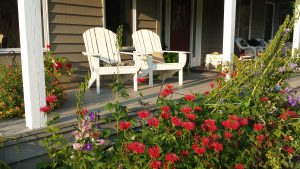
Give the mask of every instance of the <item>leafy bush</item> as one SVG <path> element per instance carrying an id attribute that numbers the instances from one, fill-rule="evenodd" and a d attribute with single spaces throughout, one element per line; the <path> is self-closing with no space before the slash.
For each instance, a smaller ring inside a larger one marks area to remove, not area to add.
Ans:
<path id="1" fill-rule="evenodd" d="M 6 65 L 0 64 L 0 120 L 2 119 L 18 117 L 24 117 L 25 113 L 24 106 L 23 90 L 22 75 L 21 65 Z M 45 74 L 46 92 L 46 96 L 54 96 L 56 101 L 51 103 L 51 107 L 55 108 L 61 104 L 64 98 L 64 92 L 61 85 L 58 82 L 59 77 L 64 73 L 70 73 L 72 70 L 72 65 L 66 62 L 66 60 L 60 57 L 54 59 L 51 52 L 48 52 L 44 60 L 45 64 Z"/>
<path id="2" fill-rule="evenodd" d="M 295 92 L 288 86 L 286 79 L 299 70 L 299 59 L 289 56 L 281 57 L 281 51 L 285 41 L 289 38 L 290 30 L 293 24 L 293 19 L 287 18 L 277 33 L 273 41 L 261 57 L 256 60 L 244 62 L 235 61 L 234 72 L 225 67 L 215 82 L 210 84 L 211 90 L 203 93 L 190 93 L 178 100 L 172 100 L 173 86 L 166 85 L 157 101 L 157 108 L 156 112 L 150 112 L 145 106 L 133 117 L 129 117 L 127 108 L 118 101 L 119 96 L 125 96 L 122 84 L 117 81 L 114 86 L 114 92 L 117 100 L 113 103 L 109 103 L 106 107 L 112 114 L 111 118 L 101 119 L 100 114 L 84 111 L 79 105 L 78 118 L 79 128 L 74 131 L 75 141 L 72 147 L 59 154 L 61 157 L 54 167 L 77 168 L 150 168 L 154 169 L 163 168 L 233 168 L 237 169 L 252 168 L 296 168 L 292 160 L 295 155 L 299 153 L 300 124 L 299 117 L 299 98 L 295 96 Z M 108 123 L 115 128 L 108 131 L 100 126 L 99 120 Z M 113 134 L 108 141 L 109 132 Z M 141 100 L 144 95 L 140 94 Z M 53 159 L 58 157 L 49 156 Z M 84 84 L 81 91 L 84 91 Z M 139 82 L 144 81 L 139 78 Z M 110 140 L 114 144 L 109 144 Z M 51 148 L 48 144 L 47 149 Z"/>

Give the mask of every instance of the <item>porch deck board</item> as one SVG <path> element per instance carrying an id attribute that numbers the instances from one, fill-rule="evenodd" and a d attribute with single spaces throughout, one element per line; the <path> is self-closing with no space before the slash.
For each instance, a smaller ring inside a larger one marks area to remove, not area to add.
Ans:
<path id="1" fill-rule="evenodd" d="M 210 89 L 209 85 L 217 76 L 217 74 L 212 72 L 206 72 L 204 73 L 186 73 L 184 76 L 184 85 L 179 87 L 178 82 L 178 78 L 176 77 L 166 80 L 164 84 L 168 83 L 174 86 L 174 92 L 173 99 L 181 98 L 184 94 L 192 92 L 195 93 L 199 92 L 203 92 Z M 96 88 L 87 89 L 83 101 L 83 107 L 88 109 L 90 111 L 101 111 L 103 116 L 110 116 L 109 112 L 104 111 L 104 106 L 109 102 L 114 101 L 115 98 L 110 87 L 109 87 L 107 81 L 106 84 L 101 86 L 101 94 L 96 94 Z M 0 122 L 0 133 L 7 137 L 25 137 L 34 134 L 43 133 L 44 129 L 35 130 L 31 130 L 25 127 L 25 119 L 13 119 Z M 76 94 L 78 89 L 75 90 L 70 90 L 66 92 L 66 100 L 60 108 L 55 111 L 61 115 L 57 125 L 64 126 L 73 125 L 76 121 Z M 160 91 L 162 81 L 154 81 L 154 87 L 150 87 L 146 84 L 139 86 L 144 96 L 144 100 L 151 105 L 154 106 L 157 98 Z M 139 97 L 138 92 L 133 92 L 132 81 L 131 79 L 125 86 L 125 87 L 129 94 L 129 99 L 126 100 L 122 99 L 120 101 L 122 104 L 127 106 L 130 111 L 136 111 L 141 108 L 137 101 Z"/>

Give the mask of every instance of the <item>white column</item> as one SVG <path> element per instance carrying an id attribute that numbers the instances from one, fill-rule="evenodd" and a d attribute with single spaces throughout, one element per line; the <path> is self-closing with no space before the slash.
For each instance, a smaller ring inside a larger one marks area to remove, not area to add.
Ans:
<path id="1" fill-rule="evenodd" d="M 229 62 L 229 64 L 228 66 L 232 67 L 233 61 L 234 47 L 235 29 L 236 8 L 236 0 L 224 0 L 224 16 L 223 35 L 223 62 Z"/>
<path id="2" fill-rule="evenodd" d="M 298 3 L 296 7 L 295 5 L 296 11 L 296 16 L 298 17 L 296 21 L 295 22 L 293 34 L 293 47 L 292 45 L 293 51 L 293 57 L 294 55 L 294 51 L 295 49 L 299 49 L 300 41 L 300 23 L 299 18 L 300 4 Z"/>
<path id="3" fill-rule="evenodd" d="M 19 27 L 20 33 L 21 54 L 22 68 L 23 84 L 25 107 L 25 111 L 26 127 L 33 129 L 44 127 L 46 123 L 47 117 L 44 113 L 40 112 L 40 107 L 45 106 L 45 77 L 44 73 L 43 50 L 42 35 L 41 12 L 41 0 L 18 0 Z"/>

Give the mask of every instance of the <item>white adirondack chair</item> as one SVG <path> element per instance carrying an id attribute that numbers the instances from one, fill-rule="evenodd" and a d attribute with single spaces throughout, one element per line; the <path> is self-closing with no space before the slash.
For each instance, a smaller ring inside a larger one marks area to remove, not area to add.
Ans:
<path id="1" fill-rule="evenodd" d="M 183 85 L 183 67 L 185 66 L 186 60 L 186 55 L 190 52 L 178 51 L 163 51 L 161 45 L 160 37 L 155 33 L 149 30 L 140 30 L 132 34 L 133 41 L 134 47 L 135 45 L 136 52 L 142 54 L 142 61 L 141 72 L 138 76 L 145 76 L 149 73 L 149 86 L 153 87 L 153 71 L 168 70 L 178 70 L 179 72 L 179 85 Z M 153 60 L 151 54 L 156 53 L 166 53 L 164 52 L 174 53 L 178 53 L 179 55 L 179 59 L 178 63 L 153 63 Z"/>
<path id="2" fill-rule="evenodd" d="M 141 59 L 138 53 L 118 52 L 116 44 L 117 45 L 116 34 L 109 30 L 100 27 L 97 27 L 86 30 L 83 34 L 84 43 L 85 43 L 86 52 L 81 52 L 88 57 L 89 64 L 91 72 L 91 77 L 88 84 L 88 89 L 96 80 L 97 94 L 101 93 L 100 92 L 100 75 L 126 74 L 134 74 L 133 78 L 134 86 L 134 90 L 137 91 L 137 74 L 141 66 Z M 126 54 L 133 55 L 134 65 L 132 66 L 110 66 L 104 67 L 100 66 L 100 60 L 104 61 L 104 62 L 112 64 L 113 63 L 117 63 L 121 62 L 120 54 Z"/>

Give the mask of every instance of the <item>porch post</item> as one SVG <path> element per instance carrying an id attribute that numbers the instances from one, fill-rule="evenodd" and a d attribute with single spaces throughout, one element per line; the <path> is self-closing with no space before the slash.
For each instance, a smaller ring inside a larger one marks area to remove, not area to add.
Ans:
<path id="1" fill-rule="evenodd" d="M 235 27 L 236 4 L 236 0 L 224 0 L 224 15 L 223 34 L 223 62 L 229 62 L 229 67 L 232 68 L 233 63 L 234 45 Z"/>
<path id="2" fill-rule="evenodd" d="M 44 113 L 40 112 L 40 107 L 45 106 L 45 77 L 44 73 L 43 50 L 42 35 L 41 12 L 41 0 L 18 0 L 19 31 L 20 31 L 21 56 L 22 68 L 23 86 L 25 107 L 25 111 L 26 127 L 33 129 L 44 127 L 47 121 L 47 117 Z"/>
<path id="3" fill-rule="evenodd" d="M 294 56 L 295 54 L 294 53 L 295 49 L 299 49 L 300 41 L 300 24 L 299 17 L 300 7 L 300 3 L 296 4 L 295 5 L 295 9 L 296 17 L 298 17 L 295 21 L 295 23 L 293 33 L 293 41 L 292 52 L 294 58 L 296 56 Z"/>

